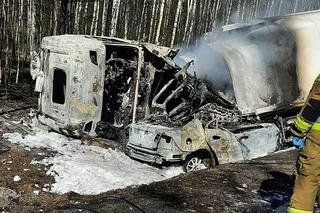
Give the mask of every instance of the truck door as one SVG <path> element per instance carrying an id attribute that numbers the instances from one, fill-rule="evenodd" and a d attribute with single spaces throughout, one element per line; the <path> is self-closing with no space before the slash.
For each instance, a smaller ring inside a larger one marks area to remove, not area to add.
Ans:
<path id="1" fill-rule="evenodd" d="M 98 122 L 101 118 L 102 98 L 104 82 L 105 58 L 105 46 L 103 42 L 89 36 L 71 35 L 62 35 L 60 36 L 51 36 L 43 38 L 41 48 L 43 53 L 41 59 L 44 76 L 44 83 L 41 95 L 39 99 L 39 111 L 43 114 L 45 118 L 41 118 L 41 122 L 49 126 L 57 131 L 63 132 L 72 135 L 79 136 L 82 130 L 90 134 L 94 134 L 93 130 Z"/>
<path id="2" fill-rule="evenodd" d="M 60 53 L 56 52 L 46 51 L 44 58 L 45 68 L 44 66 L 45 81 L 43 91 L 46 91 L 42 95 L 40 109 L 43 113 L 48 115 L 61 121 L 67 122 L 67 113 L 69 106 L 69 102 L 67 101 L 69 97 L 69 91 L 71 67 L 71 59 L 67 53 Z"/>

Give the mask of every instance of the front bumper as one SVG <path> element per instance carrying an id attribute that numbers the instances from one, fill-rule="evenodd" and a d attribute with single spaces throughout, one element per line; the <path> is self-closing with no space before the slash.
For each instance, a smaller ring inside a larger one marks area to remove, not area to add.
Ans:
<path id="1" fill-rule="evenodd" d="M 131 158 L 137 159 L 142 161 L 151 163 L 162 164 L 164 160 L 161 156 L 150 154 L 133 149 L 129 147 L 128 150 L 128 156 L 133 157 Z"/>
<path id="2" fill-rule="evenodd" d="M 138 148 L 130 146 L 127 146 L 127 155 L 135 159 L 137 159 L 146 162 L 152 163 L 161 164 L 164 162 L 180 162 L 185 160 L 186 154 L 180 153 L 173 153 L 163 156 L 157 152 L 148 151 L 146 150 L 142 150 Z"/>

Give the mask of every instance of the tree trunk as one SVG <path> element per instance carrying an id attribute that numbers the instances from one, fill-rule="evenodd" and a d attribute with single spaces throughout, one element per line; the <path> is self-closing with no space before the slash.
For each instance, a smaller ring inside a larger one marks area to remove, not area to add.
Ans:
<path id="1" fill-rule="evenodd" d="M 2 20 L 4 20 L 4 16 L 3 11 L 4 1 L 1 1 L 0 4 L 1 4 L 0 11 L 0 18 L 1 16 L 0 23 L 0 34 L 1 38 L 4 38 L 3 27 L 4 27 L 3 24 Z M 0 39 L 0 84 L 1 86 L 2 74 L 2 65 L 3 49 L 3 39 Z"/>
<path id="2" fill-rule="evenodd" d="M 180 16 L 182 3 L 183 0 L 179 0 L 178 3 L 176 13 L 174 22 L 173 31 L 171 39 L 170 47 L 173 47 L 175 39 L 175 37 L 177 29 L 178 21 Z"/>
<path id="3" fill-rule="evenodd" d="M 129 2 L 127 2 L 125 10 L 125 16 L 124 20 L 125 19 L 124 34 L 124 38 L 127 39 L 128 37 L 128 29 L 129 15 L 130 11 L 129 9 L 130 5 L 127 3 Z"/>
<path id="4" fill-rule="evenodd" d="M 9 13 L 9 2 L 11 1 L 7 0 L 6 2 L 5 15 L 5 19 L 6 25 L 5 23 L 6 28 L 4 29 L 7 29 L 6 36 L 6 53 L 5 64 L 5 68 L 8 68 L 9 48 L 9 20 L 8 20 L 10 16 Z"/>
<path id="5" fill-rule="evenodd" d="M 164 7 L 166 0 L 161 0 L 160 14 L 159 17 L 159 23 L 158 23 L 156 35 L 155 42 L 157 44 L 159 43 L 159 39 L 161 30 L 162 21 L 163 17 Z"/>
<path id="6" fill-rule="evenodd" d="M 54 24 L 53 35 L 56 35 L 57 34 L 58 18 L 59 5 L 58 4 L 59 0 L 55 0 L 54 3 Z"/>
<path id="7" fill-rule="evenodd" d="M 67 32 L 68 15 L 68 10 L 67 12 L 68 6 L 68 4 L 69 0 L 62 0 L 60 6 L 60 13 L 59 24 L 59 28 L 58 30 L 59 34 L 66 34 Z"/>
<path id="8" fill-rule="evenodd" d="M 94 9 L 92 19 L 91 26 L 90 35 L 93 35 L 94 31 L 96 17 L 97 5 L 98 0 L 95 0 L 94 5 Z"/>
<path id="9" fill-rule="evenodd" d="M 83 16 L 85 17 L 84 24 L 85 25 L 84 34 L 88 34 L 88 12 L 87 14 L 88 8 L 88 4 L 89 0 L 87 0 L 85 4 L 85 7 Z"/>
<path id="10" fill-rule="evenodd" d="M 98 0 L 97 3 L 97 8 L 95 18 L 94 34 L 96 36 L 97 35 L 98 27 L 99 16 L 100 6 L 100 0 Z"/>
<path id="11" fill-rule="evenodd" d="M 188 0 L 187 3 L 187 14 L 185 26 L 184 33 L 183 41 L 186 41 L 187 39 L 188 30 L 187 32 L 188 29 L 190 16 L 190 15 L 192 8 L 193 0 Z"/>
<path id="12" fill-rule="evenodd" d="M 74 28 L 76 30 L 74 30 L 78 35 L 79 31 L 78 33 L 79 19 L 80 15 L 79 8 L 81 4 L 81 2 L 82 1 L 78 0 L 76 3 L 75 17 L 75 21 Z"/>
<path id="13" fill-rule="evenodd" d="M 32 41 L 32 51 L 36 50 L 35 49 L 35 42 L 36 26 L 36 13 L 35 0 L 32 0 L 32 25 L 31 29 Z"/>
<path id="14" fill-rule="evenodd" d="M 229 21 L 232 14 L 231 13 L 232 9 L 233 1 L 231 0 L 229 4 L 228 11 L 226 19 L 225 24 L 229 24 Z"/>
<path id="15" fill-rule="evenodd" d="M 38 37 L 39 35 L 39 41 L 41 41 L 42 35 L 42 29 L 43 31 L 42 26 L 43 17 L 42 6 L 43 2 L 42 1 L 44 0 L 38 0 L 40 5 L 40 6 L 39 10 L 40 8 L 39 15 L 40 13 L 39 18 L 39 29 L 38 34 L 39 32 Z"/>
<path id="16" fill-rule="evenodd" d="M 284 1 L 280 0 L 280 3 L 278 9 L 278 15 L 277 13 L 278 16 L 281 15 L 281 10 L 283 3 L 283 2 Z"/>
<path id="17" fill-rule="evenodd" d="M 155 14 L 156 4 L 156 0 L 153 0 L 152 9 L 152 13 L 151 17 L 150 26 L 148 38 L 148 42 L 151 42 L 152 40 L 153 32 L 152 34 L 153 30 L 154 22 L 155 18 Z"/>
<path id="18" fill-rule="evenodd" d="M 1 52 L 3 52 L 4 46 L 4 39 L 5 41 L 4 37 L 6 33 L 5 34 L 6 24 L 6 17 L 7 17 L 5 8 L 6 0 L 3 0 L 2 5 L 2 12 L 3 18 L 2 33 L 3 39 L 1 39 Z M 2 69 L 2 62 L 0 65 L 1 65 L 0 70 L 0 85 L 2 82 L 2 74 L 3 76 Z M 1 57 L 2 59 L 2 56 L 5 54 L 2 54 Z"/>
<path id="19" fill-rule="evenodd" d="M 118 18 L 120 4 L 120 0 L 113 0 L 112 11 L 111 28 L 110 32 L 110 36 L 115 36 L 116 34 Z"/>
<path id="20" fill-rule="evenodd" d="M 294 3 L 294 8 L 293 6 L 294 10 L 291 12 L 296 13 L 298 8 L 298 4 L 299 0 L 295 0 Z M 319 0 L 319 2 L 320 2 L 320 1 Z"/>
<path id="21" fill-rule="evenodd" d="M 108 10 L 108 3 L 110 3 L 106 0 L 104 0 L 103 3 L 103 7 L 102 22 L 101 35 L 104 36 L 106 31 L 107 16 L 108 12 L 107 14 Z"/>
<path id="22" fill-rule="evenodd" d="M 145 4 L 147 4 L 144 17 L 143 31 L 143 35 L 142 37 L 144 42 L 147 38 L 147 34 L 146 36 L 147 32 L 147 23 L 149 11 L 148 9 L 150 1 L 149 3 L 149 1 L 145 1 L 148 2 Z"/>
<path id="23" fill-rule="evenodd" d="M 76 21 L 77 21 L 77 25 L 76 32 L 78 35 L 80 31 L 80 26 L 79 28 L 80 25 L 80 21 L 82 16 L 81 13 L 82 11 L 82 7 L 83 5 L 81 0 L 79 3 L 78 17 Z"/>
<path id="24" fill-rule="evenodd" d="M 242 8 L 242 12 L 241 19 L 240 18 L 239 22 L 244 22 L 246 12 L 245 11 L 247 0 L 244 0 Z"/>
<path id="25" fill-rule="evenodd" d="M 194 26 L 195 19 L 196 17 L 195 18 L 196 8 L 196 3 L 198 2 L 194 1 L 193 1 L 192 16 L 190 27 L 188 35 L 189 35 L 188 38 L 188 42 L 187 42 L 189 46 L 192 36 L 193 31 L 194 33 L 194 28 L 193 30 Z"/>
<path id="26" fill-rule="evenodd" d="M 24 1 L 22 0 L 21 0 L 20 5 L 20 10 L 18 22 L 18 28 L 16 33 L 18 50 L 17 57 L 17 68 L 16 79 L 16 83 L 17 85 L 19 80 L 20 66 L 20 59 L 21 49 L 20 38 L 19 34 L 23 32 L 22 29 L 23 21 L 22 16 L 23 18 L 23 5 Z"/>
<path id="27" fill-rule="evenodd" d="M 141 32 L 141 28 L 144 20 L 145 8 L 146 0 L 143 0 L 143 7 L 139 23 L 138 28 L 138 41 L 141 37 L 141 34 L 140 36 Z"/>

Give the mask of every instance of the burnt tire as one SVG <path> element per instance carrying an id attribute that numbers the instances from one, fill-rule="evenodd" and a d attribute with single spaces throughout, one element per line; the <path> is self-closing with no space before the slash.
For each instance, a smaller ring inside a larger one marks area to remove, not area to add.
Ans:
<path id="1" fill-rule="evenodd" d="M 195 171 L 202 170 L 206 169 L 211 168 L 216 165 L 215 161 L 211 158 L 210 154 L 197 153 L 193 153 L 188 157 L 187 158 L 183 166 L 184 173 L 185 172 L 190 172 Z"/>

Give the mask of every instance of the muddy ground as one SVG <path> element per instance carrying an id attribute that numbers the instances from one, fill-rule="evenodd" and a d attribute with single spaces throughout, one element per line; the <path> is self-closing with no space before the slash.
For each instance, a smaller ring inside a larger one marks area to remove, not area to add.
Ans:
<path id="1" fill-rule="evenodd" d="M 46 156 L 53 154 L 46 150 L 36 149 L 27 150 L 23 148 L 7 142 L 1 135 L 7 132 L 23 132 L 27 129 L 9 128 L 4 124 L 5 120 L 10 121 L 18 121 L 27 116 L 31 107 L 36 102 L 34 98 L 23 98 L 18 100 L 1 100 L 0 110 L 0 144 L 9 146 L 11 150 L 0 154 L 0 189 L 10 189 L 18 194 L 7 199 L 9 201 L 2 210 L 6 212 L 78 212 L 77 209 L 82 208 L 82 212 L 272 212 L 278 206 L 286 201 L 291 192 L 291 177 L 297 152 L 293 150 L 279 153 L 247 162 L 224 165 L 220 165 L 212 169 L 184 174 L 165 181 L 113 191 L 93 196 L 84 196 L 73 193 L 59 195 L 46 192 L 54 181 L 53 177 L 46 175 L 47 167 L 40 165 L 29 164 L 34 159 L 39 160 Z M 22 179 L 17 182 L 13 181 L 16 174 Z M 0 205 L 2 199 L 0 190 Z M 273 196 L 270 202 L 265 202 Z M 274 199 L 275 194 L 277 199 Z"/>

